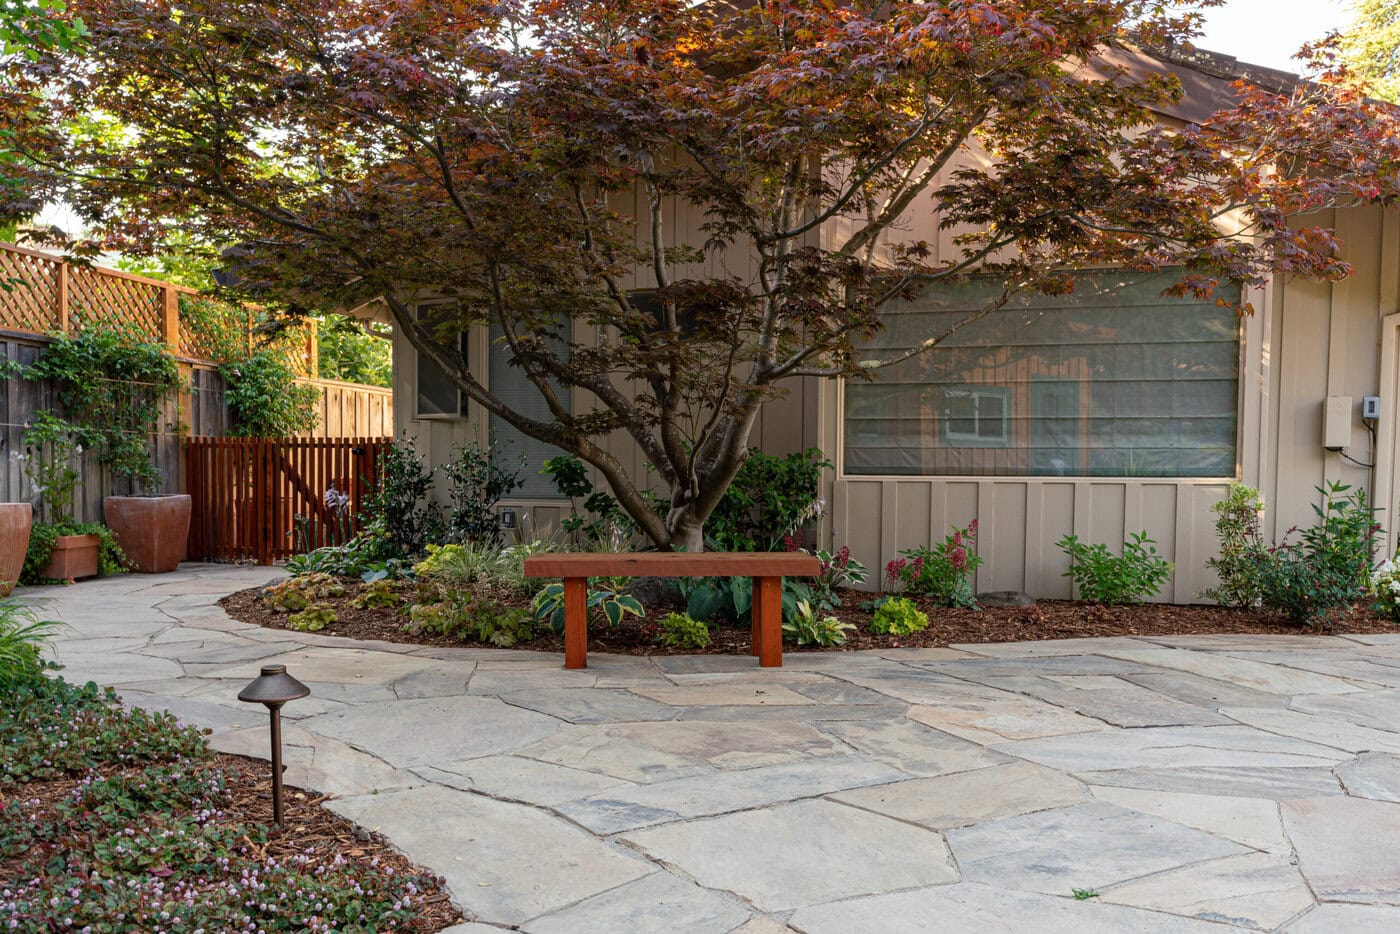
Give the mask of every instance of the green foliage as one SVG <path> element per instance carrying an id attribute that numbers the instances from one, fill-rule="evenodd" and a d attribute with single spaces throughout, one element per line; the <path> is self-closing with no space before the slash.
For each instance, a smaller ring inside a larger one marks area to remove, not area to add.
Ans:
<path id="1" fill-rule="evenodd" d="M 840 605 L 842 600 L 836 595 L 839 589 L 859 586 L 866 581 L 867 571 L 864 565 L 854 559 L 848 546 L 843 546 L 834 553 L 820 549 L 814 553 L 820 563 L 820 571 L 810 584 L 812 602 L 826 610 Z"/>
<path id="2" fill-rule="evenodd" d="M 1074 899 L 1078 901 L 1085 901 L 1100 897 L 1100 893 L 1096 890 L 1091 888 L 1072 888 L 1071 892 Z"/>
<path id="3" fill-rule="evenodd" d="M 825 505 L 819 496 L 823 471 L 833 466 L 816 447 L 782 457 L 750 452 L 705 525 L 707 538 L 717 550 L 732 551 L 776 550 L 786 548 L 786 539 L 796 534 L 804 525 L 820 516 Z"/>
<path id="4" fill-rule="evenodd" d="M 128 562 L 110 529 L 99 523 L 86 523 L 66 522 L 62 523 L 35 523 L 32 527 L 20 583 L 25 584 L 43 584 L 66 583 L 44 577 L 42 573 L 47 567 L 58 537 L 72 535 L 97 535 L 100 540 L 98 558 L 98 577 L 105 577 L 128 572 Z"/>
<path id="5" fill-rule="evenodd" d="M 707 622 L 721 618 L 742 621 L 749 616 L 752 605 L 752 579 L 747 577 L 710 577 L 680 580 L 679 588 L 687 603 L 687 613 L 697 619 Z M 781 600 L 783 619 L 790 619 L 801 601 L 806 601 L 827 610 L 831 607 L 818 599 L 810 586 L 800 580 L 784 577 Z"/>
<path id="6" fill-rule="evenodd" d="M 219 369 L 227 387 L 224 397 L 233 420 L 232 435 L 249 437 L 282 438 L 313 430 L 318 424 L 320 393 L 316 387 L 297 383 L 295 374 L 282 357 L 273 351 L 264 349 L 245 359 L 223 364 Z"/>
<path id="7" fill-rule="evenodd" d="M 331 597 L 344 596 L 345 586 L 335 577 L 325 572 L 311 572 L 289 578 L 266 587 L 261 591 L 260 596 L 265 605 L 284 612 L 296 612 L 304 610 L 313 603 Z"/>
<path id="8" fill-rule="evenodd" d="M 67 15 L 67 4 L 60 0 L 0 0 L 0 52 L 5 55 L 22 54 L 32 60 L 38 60 L 42 51 L 55 50 L 76 50 L 81 48 L 88 34 L 88 30 L 82 19 Z M 0 151 L 0 162 L 5 155 Z"/>
<path id="9" fill-rule="evenodd" d="M 58 678 L 44 678 L 0 695 L 0 789 L 18 783 L 78 776 L 90 770 L 112 765 L 129 766 L 180 758 L 205 759 L 209 756 L 197 731 L 180 726 L 170 713 L 153 713 L 137 708 L 123 710 L 113 689 L 100 689 L 90 682 L 81 688 Z"/>
<path id="10" fill-rule="evenodd" d="M 585 543 L 596 543 L 619 537 L 629 537 L 636 532 L 636 524 L 611 494 L 596 489 L 588 477 L 587 468 L 583 461 L 572 455 L 559 455 L 545 460 L 542 472 L 552 479 L 560 495 L 570 500 L 571 512 L 561 521 L 561 528 L 566 533 L 579 535 Z"/>
<path id="11" fill-rule="evenodd" d="M 299 631 L 318 632 L 337 621 L 337 612 L 331 604 L 324 602 L 316 602 L 308 605 L 299 611 L 289 614 L 288 621 L 290 628 Z"/>
<path id="12" fill-rule="evenodd" d="M 11 873 L 0 895 L 0 916 L 11 930 L 37 934 L 53 927 L 131 934 L 160 930 L 233 931 L 253 926 L 268 933 L 322 929 L 352 932 L 411 930 L 415 887 L 423 881 L 323 857 L 283 858 L 267 854 L 268 828 L 230 822 L 223 816 L 230 804 L 227 775 L 213 767 L 211 755 L 198 731 L 180 726 L 171 714 L 121 708 L 114 691 L 43 678 L 0 696 L 0 858 Z M 27 782 L 71 781 L 71 792 L 50 801 L 26 794 Z"/>
<path id="13" fill-rule="evenodd" d="M 181 322 L 192 334 L 198 355 L 221 364 L 244 360 L 249 356 L 251 336 L 249 331 L 252 320 L 250 313 L 242 307 L 209 295 L 183 293 L 179 294 L 178 305 Z M 152 270 L 151 274 L 167 281 L 178 281 L 166 273 Z"/>
<path id="14" fill-rule="evenodd" d="M 1157 556 L 1154 541 L 1143 532 L 1129 534 L 1123 543 L 1121 555 L 1114 557 L 1103 543 L 1090 545 L 1082 542 L 1074 535 L 1067 534 L 1056 544 L 1070 557 L 1070 566 L 1063 576 L 1072 578 L 1080 599 L 1105 605 L 1114 605 L 1139 602 L 1144 598 L 1156 595 L 1173 571 L 1173 564 Z"/>
<path id="15" fill-rule="evenodd" d="M 1349 485 L 1334 483 L 1316 489 L 1322 500 L 1312 506 L 1318 521 L 1302 531 L 1296 543 L 1282 542 L 1259 556 L 1257 571 L 1263 605 L 1299 624 L 1327 625 L 1347 615 L 1354 604 L 1364 596 L 1371 581 L 1376 532 L 1375 511 L 1369 504 L 1364 490 L 1353 490 Z"/>
<path id="16" fill-rule="evenodd" d="M 403 629 L 411 633 L 427 632 L 467 641 L 476 640 L 507 648 L 534 638 L 534 619 L 528 610 L 503 606 L 490 599 L 467 593 L 456 592 L 442 595 L 443 599 L 436 602 L 424 602 L 413 605 L 409 611 L 410 621 Z"/>
<path id="17" fill-rule="evenodd" d="M 709 629 L 705 622 L 693 618 L 687 614 L 671 612 L 665 615 L 657 623 L 659 631 L 657 639 L 661 644 L 673 647 L 701 649 L 707 647 L 711 641 Z"/>
<path id="18" fill-rule="evenodd" d="M 428 544 L 443 541 L 444 525 L 440 507 L 432 500 L 434 470 L 425 466 L 411 438 L 392 443 L 380 456 L 377 484 L 365 501 L 366 531 L 376 547 L 371 550 L 374 557 L 410 559 L 422 554 Z"/>
<path id="19" fill-rule="evenodd" d="M 978 522 L 974 520 L 965 528 L 954 529 L 937 548 L 922 547 L 900 551 L 903 557 L 888 562 L 885 569 L 887 581 L 893 586 L 928 597 L 943 606 L 977 609 L 972 582 L 973 576 L 983 560 L 977 552 Z"/>
<path id="20" fill-rule="evenodd" d="M 927 629 L 929 622 L 928 616 L 916 606 L 911 599 L 896 597 L 886 601 L 874 611 L 869 631 L 879 634 L 907 635 Z"/>
<path id="21" fill-rule="evenodd" d="M 363 585 L 360 591 L 352 601 L 353 608 L 362 609 L 381 609 L 399 607 L 402 602 L 402 598 L 395 590 L 392 582 L 386 579 L 381 579 Z"/>
<path id="22" fill-rule="evenodd" d="M 836 616 L 829 616 L 818 618 L 810 603 L 804 599 L 797 603 L 794 613 L 782 623 L 783 636 L 799 645 L 813 644 L 824 647 L 830 647 L 842 645 L 847 641 L 848 633 L 856 628 L 854 624 L 840 621 Z"/>
<path id="23" fill-rule="evenodd" d="M 1268 549 L 1264 542 L 1261 529 L 1264 504 L 1258 491 L 1241 483 L 1232 483 L 1226 497 L 1211 507 L 1216 516 L 1216 530 L 1219 543 L 1219 555 L 1208 560 L 1205 565 L 1216 572 L 1220 582 L 1218 587 L 1207 589 L 1201 595 L 1222 605 L 1243 608 L 1257 606 L 1261 601 L 1264 589 L 1260 574 L 1262 562 L 1267 559 Z"/>
<path id="24" fill-rule="evenodd" d="M 51 636 L 62 625 L 56 621 L 38 619 L 29 607 L 12 598 L 0 599 L 0 692 L 15 690 L 21 686 L 34 684 L 43 679 L 47 665 L 42 658 L 42 652 Z"/>
<path id="25" fill-rule="evenodd" d="M 590 588 L 587 597 L 587 608 L 589 612 L 600 611 L 610 625 L 617 626 L 624 615 L 642 616 L 645 612 L 642 604 L 633 596 L 610 590 Z M 548 623 L 556 634 L 563 634 L 565 619 L 564 585 L 560 583 L 552 583 L 540 590 L 534 597 L 532 602 L 535 618 Z"/>
<path id="26" fill-rule="evenodd" d="M 499 447 L 492 441 L 485 449 L 469 442 L 457 448 L 452 459 L 440 467 L 449 482 L 450 507 L 446 527 L 446 535 L 450 541 L 499 545 L 502 541 L 499 518 L 496 513 L 496 507 L 500 500 L 522 485 L 519 473 L 502 468 Z"/>
<path id="27" fill-rule="evenodd" d="M 37 411 L 26 426 L 24 436 L 25 451 L 11 453 L 11 459 L 20 464 L 34 494 L 39 497 L 38 518 L 55 523 L 72 523 L 76 488 L 81 478 L 79 468 L 87 433 L 48 411 Z"/>
<path id="28" fill-rule="evenodd" d="M 319 319 L 317 331 L 318 355 L 318 374 L 320 378 L 345 381 L 388 388 L 392 386 L 391 335 L 380 325 L 363 323 L 337 314 Z"/>
<path id="29" fill-rule="evenodd" d="M 152 459 L 153 436 L 159 429 L 165 401 L 184 385 L 174 359 L 162 345 L 147 342 L 134 332 L 104 327 L 84 329 L 75 337 L 57 336 L 23 373 L 30 380 L 50 379 L 57 385 L 64 414 L 96 447 L 98 461 L 135 490 L 154 491 L 160 486 L 161 476 Z"/>
<path id="30" fill-rule="evenodd" d="M 1372 93 L 1379 97 L 1392 102 L 1400 100 L 1400 3 L 1395 0 L 1354 0 L 1350 5 L 1354 14 L 1351 26 L 1342 33 L 1340 47 L 1346 61 L 1359 77 L 1370 84 Z"/>

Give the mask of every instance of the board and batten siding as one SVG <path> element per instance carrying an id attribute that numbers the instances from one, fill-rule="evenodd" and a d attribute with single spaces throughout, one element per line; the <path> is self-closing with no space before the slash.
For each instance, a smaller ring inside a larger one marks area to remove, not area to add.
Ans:
<path id="1" fill-rule="evenodd" d="M 1400 269 L 1400 212 L 1369 208 L 1332 212 L 1314 222 L 1336 225 L 1354 273 L 1339 283 L 1281 279 L 1249 296 L 1257 312 L 1243 322 L 1237 478 L 1261 490 L 1268 506 L 1263 532 L 1271 539 L 1283 539 L 1291 528 L 1312 523 L 1319 485 L 1337 481 L 1367 489 L 1382 512 L 1383 552 L 1394 552 L 1400 504 L 1400 316 Z M 1125 534 L 1144 529 L 1177 570 L 1157 600 L 1178 603 L 1200 602 L 1200 593 L 1217 581 L 1204 564 L 1218 550 L 1211 506 L 1224 496 L 1232 478 L 866 477 L 838 473 L 833 496 L 833 543 L 846 546 L 871 569 L 871 584 L 900 550 L 940 542 L 950 529 L 979 520 L 979 552 L 985 560 L 974 581 L 977 590 L 1022 590 L 1042 598 L 1070 597 L 1066 556 L 1054 544 L 1067 533 L 1117 549 Z M 1353 397 L 1351 444 L 1342 452 L 1327 452 L 1322 445 L 1322 409 L 1329 394 Z M 1381 395 L 1380 444 L 1374 450 L 1359 411 L 1365 395 Z M 827 430 L 839 438 L 839 395 L 837 389 L 823 395 Z M 1382 342 L 1386 333 L 1392 349 L 1382 371 Z"/>

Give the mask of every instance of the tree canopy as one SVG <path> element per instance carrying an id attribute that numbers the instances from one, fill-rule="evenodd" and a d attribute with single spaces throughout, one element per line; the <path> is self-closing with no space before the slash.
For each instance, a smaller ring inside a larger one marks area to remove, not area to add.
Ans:
<path id="1" fill-rule="evenodd" d="M 1359 0 L 1353 4 L 1355 19 L 1351 27 L 1341 35 L 1341 48 L 1347 61 L 1359 78 L 1367 82 L 1376 94 L 1390 101 L 1400 100 L 1400 3 L 1395 0 Z"/>
<path id="2" fill-rule="evenodd" d="M 1338 72 L 1280 93 L 1240 84 L 1233 104 L 1197 126 L 1159 118 L 1181 90 L 1168 73 L 1130 69 L 1110 52 L 1180 47 L 1215 0 L 965 0 L 956 3 L 807 0 L 692 4 L 671 0 L 288 0 L 275 4 L 231 4 L 217 0 L 75 0 L 91 36 L 83 57 L 50 48 L 35 60 L 11 56 L 5 77 L 43 102 L 1 116 L 21 141 L 27 187 L 69 200 L 113 246 L 148 247 L 175 226 L 207 242 L 239 244 L 242 288 L 309 314 L 383 296 L 401 333 L 479 408 L 594 465 L 655 545 L 701 548 L 703 525 L 742 463 L 760 407 L 802 376 L 867 379 L 892 359 L 868 359 L 860 343 L 879 328 L 884 305 L 973 273 L 997 280 L 1001 297 L 959 324 L 964 326 L 1024 290 L 1069 291 L 1078 267 L 1180 268 L 1175 293 L 1204 297 L 1285 274 L 1339 279 L 1349 272 L 1324 210 L 1394 200 L 1400 149 L 1395 113 L 1366 99 Z M 532 417 L 504 402 L 466 365 L 457 333 L 489 324 L 551 413 Z M 623 434 L 643 451 L 663 494 L 653 499 L 606 440 Z M 953 254 L 906 232 L 921 216 L 955 233 Z M 456 300 L 424 321 L 414 317 L 414 301 L 439 294 Z M 110 115 L 122 132 L 88 132 L 92 115 Z M 909 354 L 927 352 L 948 334 L 932 334 Z"/>

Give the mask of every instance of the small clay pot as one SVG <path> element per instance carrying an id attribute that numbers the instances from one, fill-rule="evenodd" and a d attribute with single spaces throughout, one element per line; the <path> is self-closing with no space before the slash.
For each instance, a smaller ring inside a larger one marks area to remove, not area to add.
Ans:
<path id="1" fill-rule="evenodd" d="M 33 522 L 33 507 L 28 503 L 0 503 L 0 596 L 8 596 L 13 590 L 23 569 Z"/>
<path id="2" fill-rule="evenodd" d="M 175 570 L 184 558 L 187 546 L 192 505 L 192 498 L 184 493 L 151 496 L 112 496 L 104 499 L 105 524 L 111 529 L 132 570 L 141 573 L 162 573 Z"/>
<path id="3" fill-rule="evenodd" d="M 79 579 L 97 576 L 99 568 L 99 553 L 101 545 L 101 536 L 94 534 L 57 536 L 48 564 L 40 574 L 45 578 L 63 580 L 72 583 Z"/>

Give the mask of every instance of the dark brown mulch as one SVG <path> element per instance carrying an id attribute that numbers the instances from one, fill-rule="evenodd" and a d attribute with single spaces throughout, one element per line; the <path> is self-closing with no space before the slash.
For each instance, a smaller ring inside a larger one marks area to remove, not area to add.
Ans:
<path id="1" fill-rule="evenodd" d="M 1229 633 L 1279 634 L 1400 632 L 1392 621 L 1358 605 L 1348 618 L 1327 629 L 1302 627 L 1278 616 L 1257 610 L 1159 604 L 1107 607 L 1070 601 L 1046 600 L 1025 608 L 946 609 L 915 598 L 931 620 L 928 629 L 909 636 L 876 635 L 867 629 L 871 614 L 859 606 L 874 595 L 847 590 L 835 615 L 856 625 L 844 646 L 834 649 L 786 646 L 784 651 L 833 651 L 904 647 L 937 647 L 963 643 L 983 643 L 1111 636 Z M 644 655 L 695 654 L 746 654 L 751 650 L 748 625 L 722 624 L 711 626 L 712 644 L 705 650 L 671 648 L 656 644 L 647 624 L 679 606 L 648 606 L 646 619 L 627 618 L 616 629 L 594 622 L 589 627 L 589 651 Z M 338 620 L 322 631 L 323 635 L 435 646 L 461 646 L 462 641 L 431 633 L 405 633 L 406 616 L 398 609 L 357 609 L 350 605 L 357 587 L 349 585 L 347 595 L 327 600 L 336 607 Z M 289 628 L 286 614 L 263 605 L 256 587 L 229 595 L 219 602 L 234 619 L 271 628 Z M 562 653 L 563 639 L 546 630 L 535 639 L 516 648 Z M 506 605 L 526 606 L 529 601 L 492 594 L 492 598 Z"/>
<path id="2" fill-rule="evenodd" d="M 253 844 L 253 857 L 288 861 L 295 857 L 309 857 L 312 864 L 332 863 L 338 855 L 361 870 L 391 870 L 395 877 L 416 876 L 422 881 L 413 930 L 426 934 L 439 931 L 463 920 L 441 878 L 414 865 L 380 835 L 364 829 L 321 805 L 329 797 L 312 791 L 284 785 L 284 829 L 274 828 L 270 762 L 228 754 L 216 754 L 209 766 L 224 771 L 229 797 L 219 822 L 227 824 L 261 824 L 269 828 L 266 844 Z M 69 778 L 26 783 L 11 789 L 9 793 L 25 802 L 25 812 L 32 815 L 51 814 L 55 803 L 70 795 L 81 779 Z M 97 770 L 108 776 L 123 770 L 119 766 Z M 6 866 L 0 863 L 0 879 L 7 878 Z M 0 802 L 5 801 L 5 793 L 0 792 Z"/>

